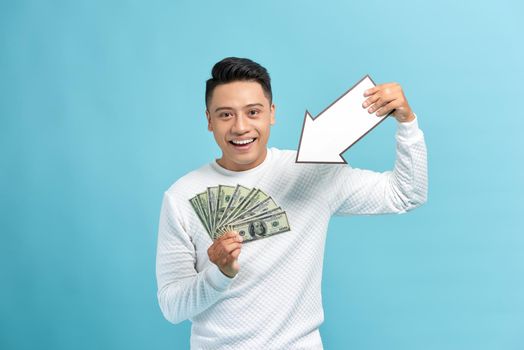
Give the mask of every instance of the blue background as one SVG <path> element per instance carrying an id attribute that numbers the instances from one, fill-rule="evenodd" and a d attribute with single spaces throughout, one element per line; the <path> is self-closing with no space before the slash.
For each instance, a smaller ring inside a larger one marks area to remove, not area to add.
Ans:
<path id="1" fill-rule="evenodd" d="M 249 57 L 265 66 L 271 74 L 278 123 L 273 127 L 270 146 L 297 149 L 305 109 L 316 115 L 367 73 L 377 82 L 400 82 L 425 134 L 428 148 L 430 189 L 428 203 L 410 214 L 335 218 L 330 225 L 324 265 L 323 292 L 325 319 L 321 332 L 326 349 L 524 349 L 523 137 L 522 96 L 524 49 L 522 44 L 524 7 L 520 1 L 443 1 L 423 4 L 415 1 L 259 1 L 2 1 L 0 5 L 0 349 L 183 349 L 189 347 L 189 321 L 175 326 L 164 320 L 157 305 L 155 272 L 156 234 L 162 193 L 178 177 L 220 155 L 204 116 L 204 84 L 214 63 L 227 56 Z M 393 168 L 396 121 L 387 120 L 345 154 L 353 166 L 381 171 Z"/>

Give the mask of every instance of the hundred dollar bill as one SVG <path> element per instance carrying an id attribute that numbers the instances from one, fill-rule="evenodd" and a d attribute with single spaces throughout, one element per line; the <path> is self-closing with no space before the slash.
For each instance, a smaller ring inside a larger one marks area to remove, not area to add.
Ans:
<path id="1" fill-rule="evenodd" d="M 199 193 L 189 200 L 196 214 L 209 235 L 213 240 L 225 233 L 232 230 L 238 231 L 244 236 L 244 240 L 249 241 L 291 230 L 286 213 L 271 197 L 258 188 L 249 188 L 238 184 L 234 186 L 220 185 L 209 187 L 203 192 Z"/>
<path id="2" fill-rule="evenodd" d="M 229 230 L 233 230 L 238 232 L 243 237 L 243 241 L 246 242 L 271 236 L 283 232 L 290 231 L 290 227 L 286 213 L 282 212 L 283 213 L 276 214 L 237 224 L 233 224 L 229 227 Z"/>
<path id="3" fill-rule="evenodd" d="M 235 187 L 235 191 L 234 191 L 230 200 L 223 214 L 219 224 L 221 224 L 228 216 L 233 210 L 235 210 L 238 205 L 243 202 L 245 198 L 251 191 L 251 189 L 246 187 L 239 184 Z"/>
<path id="4" fill-rule="evenodd" d="M 250 194 L 237 208 L 227 219 L 228 222 L 234 221 L 236 217 L 241 215 L 255 205 L 259 203 L 263 200 L 270 197 L 262 191 L 254 188 Z"/>
<path id="5" fill-rule="evenodd" d="M 250 198 L 250 199 L 249 203 L 246 204 L 243 209 L 245 211 L 249 210 L 254 207 L 256 206 L 268 198 L 270 197 L 265 193 L 262 190 L 258 189 L 254 196 Z"/>
<path id="6" fill-rule="evenodd" d="M 212 232 L 216 231 L 215 230 L 215 224 L 214 220 L 216 211 L 218 195 L 218 186 L 214 186 L 216 187 L 208 187 L 207 190 L 208 200 L 209 222 L 210 227 Z"/>
<path id="7" fill-rule="evenodd" d="M 216 208 L 215 220 L 216 226 L 218 226 L 223 215 L 230 201 L 232 196 L 235 191 L 236 187 L 234 186 L 219 185 L 218 191 L 217 210 Z"/>
<path id="8" fill-rule="evenodd" d="M 269 197 L 261 202 L 244 211 L 239 215 L 234 218 L 228 222 L 239 222 L 244 221 L 250 217 L 257 216 L 260 214 L 276 209 L 278 206 L 272 198 Z"/>
<path id="9" fill-rule="evenodd" d="M 278 207 L 273 209 L 246 217 L 242 219 L 239 217 L 234 221 L 223 226 L 229 226 L 236 225 L 255 220 L 256 219 L 262 219 L 267 217 L 271 215 L 275 215 L 280 214 L 284 212 L 281 207 Z"/>
<path id="10" fill-rule="evenodd" d="M 236 214 L 236 213 L 239 208 L 249 197 L 253 195 L 256 191 L 255 189 L 251 189 L 240 185 L 238 185 L 233 195 L 231 200 L 222 217 L 219 226 L 222 226 L 224 223 L 229 221 L 229 218 Z"/>
<path id="11" fill-rule="evenodd" d="M 201 207 L 200 209 L 200 204 L 198 200 L 197 196 L 194 197 L 189 200 L 189 201 L 201 222 L 208 233 L 209 234 L 211 235 L 211 231 L 210 230 L 207 226 L 207 224 L 204 218 L 204 217 Z"/>
<path id="12" fill-rule="evenodd" d="M 198 202 L 199 200 L 201 210 L 202 210 L 207 227 L 210 233 L 211 231 L 209 216 L 208 199 L 207 191 L 204 191 L 204 192 L 197 194 Z"/>

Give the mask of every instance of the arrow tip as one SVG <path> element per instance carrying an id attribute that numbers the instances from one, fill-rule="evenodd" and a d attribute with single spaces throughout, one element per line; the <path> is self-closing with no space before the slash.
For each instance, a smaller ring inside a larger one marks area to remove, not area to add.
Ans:
<path id="1" fill-rule="evenodd" d="M 329 147 L 325 147 L 327 143 L 322 143 L 321 137 L 318 134 L 318 127 L 315 126 L 315 120 L 307 110 L 306 110 L 304 118 L 303 126 L 298 149 L 295 163 L 317 163 L 348 164 L 341 155 L 331 151 Z"/>

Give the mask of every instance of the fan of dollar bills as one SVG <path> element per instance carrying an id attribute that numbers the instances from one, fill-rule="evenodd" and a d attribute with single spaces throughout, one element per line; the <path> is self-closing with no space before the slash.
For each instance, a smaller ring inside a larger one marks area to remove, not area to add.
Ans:
<path id="1" fill-rule="evenodd" d="M 237 231 L 243 238 L 244 242 L 266 237 L 291 230 L 286 213 L 275 202 L 271 197 L 259 189 L 245 187 L 241 185 L 233 186 L 220 185 L 213 187 L 208 187 L 206 191 L 198 194 L 189 200 L 197 215 L 208 233 L 213 240 L 230 231 Z"/>

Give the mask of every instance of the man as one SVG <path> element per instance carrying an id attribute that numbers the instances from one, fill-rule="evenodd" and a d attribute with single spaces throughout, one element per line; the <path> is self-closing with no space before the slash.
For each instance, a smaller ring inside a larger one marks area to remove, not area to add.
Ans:
<path id="1" fill-rule="evenodd" d="M 259 236 L 264 236 L 266 233 L 266 229 L 265 225 L 263 221 L 255 221 L 249 225 L 249 232 L 252 237 Z"/>
<path id="2" fill-rule="evenodd" d="M 323 321 L 321 282 L 324 245 L 329 220 L 332 215 L 403 213 L 419 206 L 426 201 L 427 188 L 426 151 L 423 134 L 400 86 L 395 83 L 378 85 L 365 93 L 366 98 L 362 107 L 379 116 L 392 112 L 397 121 L 397 158 L 393 171 L 381 173 L 353 168 L 347 165 L 295 164 L 296 152 L 266 148 L 271 126 L 276 122 L 269 75 L 264 67 L 248 59 L 230 57 L 216 63 L 206 86 L 206 114 L 208 126 L 222 152 L 221 158 L 183 176 L 165 192 L 160 216 L 157 258 L 158 299 L 164 317 L 175 324 L 189 318 L 192 322 L 191 347 L 197 349 L 322 349 L 319 327 Z M 219 185 L 259 187 L 286 211 L 290 226 L 290 231 L 244 244 L 238 232 L 229 232 L 212 241 L 188 200 L 206 188 Z"/>

